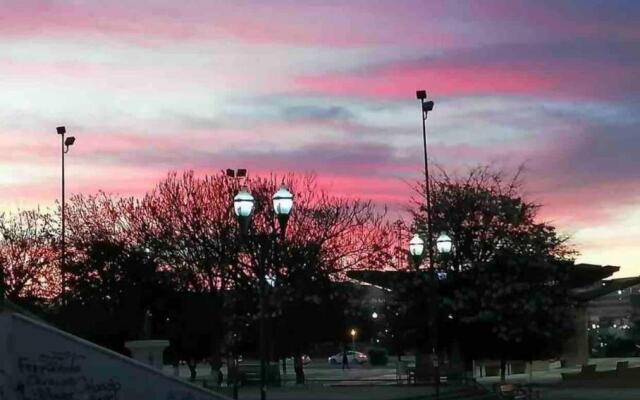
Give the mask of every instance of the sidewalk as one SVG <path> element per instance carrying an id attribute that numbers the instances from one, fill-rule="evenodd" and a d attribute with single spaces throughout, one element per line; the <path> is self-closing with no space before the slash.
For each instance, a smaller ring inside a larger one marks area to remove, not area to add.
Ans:
<path id="1" fill-rule="evenodd" d="M 422 386 L 347 386 L 335 387 L 316 385 L 301 385 L 281 388 L 269 388 L 267 392 L 267 399 L 272 400 L 361 400 L 400 400 L 408 398 L 418 398 L 422 396 L 428 396 L 433 394 L 433 388 Z M 257 386 L 239 388 L 239 400 L 256 400 L 260 399 L 260 392 Z M 219 392 L 231 397 L 231 390 L 224 388 Z"/>

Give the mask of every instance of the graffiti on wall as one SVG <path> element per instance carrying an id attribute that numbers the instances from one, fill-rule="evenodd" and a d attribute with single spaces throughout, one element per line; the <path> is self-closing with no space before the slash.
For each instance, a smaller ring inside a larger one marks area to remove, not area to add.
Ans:
<path id="1" fill-rule="evenodd" d="M 16 363 L 16 385 L 15 390 L 19 399 L 24 400 L 117 400 L 121 386 L 120 382 L 112 378 L 99 380 L 85 374 L 82 366 L 86 356 L 70 352 L 55 352 L 51 351 L 32 357 L 18 356 Z"/>

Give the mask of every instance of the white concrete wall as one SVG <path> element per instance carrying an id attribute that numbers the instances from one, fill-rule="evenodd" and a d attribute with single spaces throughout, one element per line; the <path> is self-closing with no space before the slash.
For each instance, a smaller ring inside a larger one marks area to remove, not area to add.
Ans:
<path id="1" fill-rule="evenodd" d="M 0 400 L 146 400 L 199 400 L 226 399 L 226 397 L 214 394 L 164 374 L 150 367 L 44 324 L 17 314 L 6 313 L 0 315 Z"/>

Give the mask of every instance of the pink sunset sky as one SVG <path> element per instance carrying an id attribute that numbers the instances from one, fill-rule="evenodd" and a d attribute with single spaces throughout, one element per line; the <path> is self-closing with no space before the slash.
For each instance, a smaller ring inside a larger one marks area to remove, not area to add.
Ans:
<path id="1" fill-rule="evenodd" d="M 75 1 L 0 0 L 0 144 L 3 150 L 0 173 L 0 207 L 4 210 L 52 205 L 59 196 L 60 147 L 55 127 L 63 124 L 77 140 L 67 159 L 67 190 L 71 193 L 93 193 L 100 189 L 120 195 L 140 195 L 172 169 L 214 173 L 225 168 L 247 167 L 251 173 L 314 171 L 333 194 L 362 197 L 400 211 L 412 193 L 407 183 L 421 178 L 422 152 L 420 113 L 414 90 L 425 89 L 436 104 L 428 120 L 431 161 L 453 171 L 489 162 L 511 169 L 525 162 L 528 195 L 545 206 L 541 216 L 572 237 L 581 254 L 579 261 L 623 266 L 619 276 L 640 275 L 640 52 L 640 1 L 405 1 L 401 0 L 285 1 Z"/>

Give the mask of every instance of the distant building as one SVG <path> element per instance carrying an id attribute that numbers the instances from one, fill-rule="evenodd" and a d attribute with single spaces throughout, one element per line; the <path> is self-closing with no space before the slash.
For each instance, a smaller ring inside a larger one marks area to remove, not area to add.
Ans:
<path id="1" fill-rule="evenodd" d="M 605 287 L 608 285 L 612 288 L 610 293 L 594 299 L 588 302 L 587 307 L 587 313 L 589 324 L 604 328 L 611 328 L 624 329 L 633 324 L 633 322 L 640 319 L 640 284 L 637 284 L 637 278 L 624 278 L 620 279 L 613 279 L 599 282 L 591 288 L 596 290 L 598 286 Z M 623 287 L 630 283 L 634 286 Z"/>
<path id="2" fill-rule="evenodd" d="M 621 325 L 621 329 L 628 329 L 632 321 L 640 318 L 640 277 L 616 279 L 606 279 L 620 270 L 619 266 L 584 264 L 575 264 L 569 271 L 569 283 L 571 290 L 571 295 L 577 303 L 574 312 L 574 333 L 564 345 L 564 353 L 560 357 L 568 365 L 577 365 L 586 364 L 589 356 L 588 331 L 594 324 L 597 326 L 605 324 L 607 327 L 616 325 L 616 329 Z M 391 289 L 396 282 L 412 279 L 412 271 L 351 271 L 347 275 L 352 279 L 380 287 Z M 379 296 L 372 295 L 372 302 Z"/>

